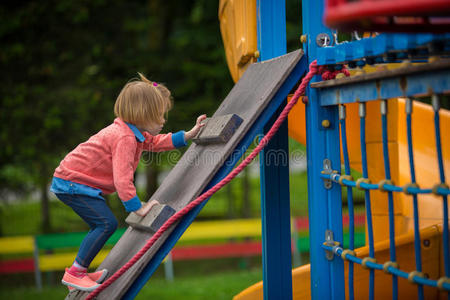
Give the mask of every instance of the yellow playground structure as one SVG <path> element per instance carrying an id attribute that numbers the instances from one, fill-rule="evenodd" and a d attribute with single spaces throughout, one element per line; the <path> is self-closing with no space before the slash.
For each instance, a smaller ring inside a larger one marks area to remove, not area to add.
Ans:
<path id="1" fill-rule="evenodd" d="M 236 82 L 248 66 L 258 60 L 256 0 L 242 1 L 220 0 L 219 9 L 220 26 L 228 65 L 232 78 Z M 431 278 L 440 278 L 444 276 L 442 245 L 442 219 L 443 203 L 441 198 L 431 194 L 420 196 L 418 202 L 420 212 L 419 219 L 422 252 L 423 270 Z M 439 173 L 435 166 L 437 157 L 434 136 L 423 124 L 432 124 L 434 113 L 432 106 L 415 100 L 413 104 L 414 117 L 412 138 L 416 157 L 416 166 L 417 181 L 422 186 L 432 186 L 439 181 Z M 391 164 L 392 180 L 398 187 L 411 183 L 405 120 L 405 98 L 388 100 L 388 144 Z M 402 269 L 410 271 L 415 270 L 414 261 L 413 206 L 410 195 L 403 193 L 394 193 L 394 207 L 397 260 Z M 372 182 L 379 182 L 385 178 L 382 154 L 382 142 L 380 101 L 369 101 L 367 105 L 366 134 L 368 170 Z M 385 193 L 374 189 L 371 193 L 372 201 L 373 236 L 375 244 L 375 254 L 379 262 L 389 261 L 389 233 L 388 206 Z M 358 112 L 358 103 L 347 104 L 347 123 L 348 149 L 351 168 L 361 173 L 361 149 L 359 141 L 360 126 Z M 311 299 L 310 281 L 310 265 L 305 265 L 292 270 L 293 299 Z M 289 115 L 289 136 L 306 145 L 305 120 L 305 105 L 298 103 Z M 450 174 L 450 110 L 440 109 L 440 123 L 442 131 L 442 152 L 445 169 L 445 173 Z M 355 264 L 354 275 L 355 299 L 365 299 L 368 294 L 369 273 L 360 266 Z M 391 276 L 382 272 L 376 272 L 375 286 L 377 300 L 392 294 L 390 284 Z M 235 295 L 234 300 L 263 299 L 262 281 Z M 417 297 L 415 288 L 407 281 L 399 281 L 399 295 L 401 299 L 412 299 Z M 424 287 L 427 299 L 446 298 L 445 293 L 440 293 L 436 288 Z M 363 247 L 355 250 L 357 257 L 368 257 L 368 247 Z M 363 68 L 364 73 L 377 72 L 376 68 L 368 66 Z M 400 67 L 400 63 L 388 64 L 389 69 Z M 348 273 L 348 263 L 344 272 Z M 354 77 L 354 71 L 350 70 Z"/>

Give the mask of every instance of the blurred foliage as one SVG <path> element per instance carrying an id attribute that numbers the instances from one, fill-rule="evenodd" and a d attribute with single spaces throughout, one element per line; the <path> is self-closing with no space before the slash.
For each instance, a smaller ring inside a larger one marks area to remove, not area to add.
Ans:
<path id="1" fill-rule="evenodd" d="M 175 99 L 175 106 L 170 115 L 166 131 L 190 129 L 197 115 L 203 113 L 211 114 L 231 87 L 232 83 L 228 75 L 218 29 L 217 12 L 218 3 L 204 0 L 185 1 L 69 1 L 51 1 L 3 2 L 0 8 L 0 42 L 2 46 L 0 53 L 1 78 L 0 82 L 1 100 L 0 118 L 2 125 L 0 140 L 0 190 L 21 190 L 34 187 L 45 189 L 55 168 L 66 153 L 87 138 L 112 122 L 114 101 L 123 85 L 139 71 L 156 81 L 162 81 L 171 89 Z"/>
<path id="2" fill-rule="evenodd" d="M 5 191 L 25 192 L 40 189 L 44 210 L 49 206 L 46 190 L 54 170 L 60 161 L 68 152 L 113 121 L 113 106 L 116 97 L 125 83 L 140 72 L 145 74 L 152 80 L 165 83 L 173 93 L 175 105 L 169 116 L 165 131 L 189 130 L 193 125 L 197 116 L 203 113 L 212 114 L 232 87 L 232 81 L 226 65 L 219 27 L 218 14 L 218 0 L 143 0 L 139 1 L 99 0 L 86 1 L 54 0 L 42 1 L 32 0 L 28 1 L 2 1 L 0 8 L 0 69 L 0 121 L 2 125 L 0 136 L 0 198 Z M 299 1 L 287 1 L 287 16 L 288 50 L 298 48 L 299 22 L 301 13 Z"/>
<path id="3" fill-rule="evenodd" d="M 27 235 L 35 235 L 41 233 L 40 226 L 42 219 L 39 213 L 39 204 L 26 202 L 7 207 L 0 204 L 0 228 L 2 228 L 4 236 Z M 224 188 L 218 191 L 208 202 L 202 210 L 197 218 L 199 220 L 221 220 L 229 218 L 229 206 L 232 205 L 235 215 L 232 217 L 239 218 L 245 215 L 243 205 L 243 177 L 239 176 L 227 185 L 231 189 L 233 197 L 231 203 L 227 193 L 227 189 Z M 57 212 L 51 215 L 52 223 L 52 229 L 57 232 L 67 232 L 88 231 L 88 225 L 67 206 L 60 201 L 52 201 L 50 205 L 51 210 Z M 291 172 L 290 177 L 290 182 L 291 216 L 307 216 L 307 193 L 306 172 Z M 249 187 L 251 191 L 249 196 L 250 216 L 247 217 L 256 218 L 260 217 L 261 211 L 259 178 L 250 176 L 249 181 Z M 126 214 L 122 204 L 118 201 L 109 201 L 110 207 L 114 211 L 120 227 L 126 227 L 125 220 Z M 258 160 L 253 163 L 259 165 Z M 138 191 L 141 195 L 144 191 Z M 347 201 L 345 196 L 343 202 Z"/>
<path id="4" fill-rule="evenodd" d="M 1 78 L 1 118 L 2 124 L 0 157 L 2 167 L 8 164 L 27 166 L 27 171 L 48 179 L 60 158 L 82 141 L 114 120 L 112 109 L 116 96 L 123 85 L 140 70 L 153 80 L 165 82 L 174 94 L 176 105 L 169 118 L 168 131 L 191 127 L 197 114 L 213 112 L 231 86 L 224 60 L 217 19 L 217 3 L 204 0 L 190 1 L 36 1 L 4 3 L 0 9 L 0 40 L 3 48 L 0 54 Z"/>

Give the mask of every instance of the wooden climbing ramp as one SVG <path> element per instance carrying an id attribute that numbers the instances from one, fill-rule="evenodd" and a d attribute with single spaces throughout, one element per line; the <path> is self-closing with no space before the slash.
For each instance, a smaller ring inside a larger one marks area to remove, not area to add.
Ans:
<path id="1" fill-rule="evenodd" d="M 286 103 L 286 98 L 288 94 L 295 86 L 306 70 L 306 62 L 302 58 L 303 52 L 299 50 L 268 61 L 251 65 L 218 108 L 213 117 L 235 114 L 241 118 L 242 122 L 231 137 L 226 143 L 197 144 L 192 143 L 183 156 L 169 174 L 151 198 L 169 206 L 178 211 L 184 207 L 198 196 L 210 185 L 224 177 L 233 167 L 253 140 L 257 134 L 261 133 L 263 127 L 276 112 L 279 107 Z M 100 293 L 97 299 L 128 299 L 133 298 L 148 279 L 201 209 L 199 206 L 198 210 L 186 215 L 176 226 L 172 226 L 169 231 L 164 233 L 161 237 L 140 260 L 116 281 Z M 154 234 L 150 231 L 129 227 L 114 247 L 98 269 L 108 269 L 110 276 L 131 259 L 145 244 Z M 65 299 L 83 299 L 87 296 L 87 292 L 73 291 Z"/>

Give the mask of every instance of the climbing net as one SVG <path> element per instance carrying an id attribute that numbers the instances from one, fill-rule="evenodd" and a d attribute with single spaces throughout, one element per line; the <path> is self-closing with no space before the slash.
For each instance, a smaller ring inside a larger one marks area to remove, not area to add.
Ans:
<path id="1" fill-rule="evenodd" d="M 439 181 L 432 187 L 419 187 L 416 177 L 412 131 L 413 99 L 407 98 L 405 103 L 407 148 L 409 156 L 410 182 L 403 186 L 398 186 L 392 181 L 389 157 L 387 108 L 388 104 L 386 99 L 380 101 L 382 142 L 385 179 L 373 184 L 369 177 L 368 171 L 366 141 L 366 103 L 359 102 L 360 143 L 362 168 L 362 178 L 354 179 L 351 175 L 347 136 L 346 119 L 346 105 L 339 105 L 339 119 L 344 165 L 344 175 L 335 171 L 321 173 L 322 179 L 331 181 L 347 189 L 347 199 L 349 215 L 349 249 L 344 249 L 339 242 L 325 242 L 322 247 L 328 252 L 348 262 L 348 284 L 349 298 L 354 299 L 354 264 L 359 264 L 369 270 L 369 298 L 374 300 L 374 292 L 375 270 L 381 270 L 392 276 L 392 299 L 398 299 L 398 277 L 405 278 L 417 285 L 418 299 L 424 299 L 424 286 L 436 287 L 444 291 L 450 292 L 450 268 L 448 210 L 447 198 L 450 193 L 449 187 L 445 182 L 445 177 L 441 141 L 440 118 L 439 114 L 441 107 L 442 95 L 432 94 L 432 105 L 434 113 L 434 126 L 435 144 L 437 156 L 437 164 L 439 171 Z M 443 207 L 442 215 L 443 237 L 442 250 L 444 261 L 444 277 L 434 279 L 428 278 L 422 271 L 422 265 L 421 244 L 419 222 L 418 197 L 425 194 L 433 194 L 442 199 Z M 397 262 L 394 214 L 394 202 L 393 193 L 404 193 L 409 196 L 413 204 L 414 242 L 415 258 L 415 271 L 407 272 L 401 269 Z M 389 233 L 389 261 L 378 263 L 375 258 L 374 240 L 370 190 L 378 190 L 386 193 L 388 205 Z M 354 210 L 353 191 L 354 187 L 364 191 L 368 238 L 369 256 L 363 258 L 357 257 L 354 247 Z"/>

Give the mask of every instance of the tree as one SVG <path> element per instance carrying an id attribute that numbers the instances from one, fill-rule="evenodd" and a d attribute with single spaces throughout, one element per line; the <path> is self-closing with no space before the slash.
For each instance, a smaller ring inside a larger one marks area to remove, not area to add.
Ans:
<path id="1" fill-rule="evenodd" d="M 25 2 L 7 1 L 0 8 L 0 41 L 2 48 L 0 55 L 1 78 L 0 82 L 1 100 L 0 120 L 2 124 L 0 155 L 0 179 L 7 179 L 0 184 L 0 189 L 10 189 L 31 186 L 40 189 L 43 221 L 43 231 L 51 231 L 47 186 L 58 163 L 71 149 L 105 126 L 111 123 L 114 117 L 112 111 L 114 101 L 122 86 L 139 71 L 147 75 L 153 80 L 165 82 L 175 96 L 175 107 L 170 114 L 166 130 L 171 131 L 190 128 L 199 113 L 212 113 L 231 87 L 231 80 L 228 75 L 218 29 L 217 12 L 218 2 L 202 0 L 182 1 L 121 1 L 117 0 L 107 1 L 33 1 Z M 7 175 L 10 168 L 22 171 L 16 173 L 27 174 L 18 178 Z"/>

